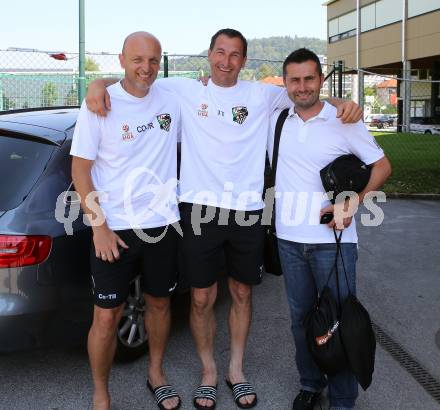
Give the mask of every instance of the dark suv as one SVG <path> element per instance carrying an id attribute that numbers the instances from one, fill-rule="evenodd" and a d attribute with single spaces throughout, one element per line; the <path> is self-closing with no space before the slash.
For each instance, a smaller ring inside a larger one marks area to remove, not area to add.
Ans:
<path id="1" fill-rule="evenodd" d="M 78 112 L 78 108 L 53 108 L 55 109 L 24 110 L 0 113 L 0 348 L 1 352 L 59 343 L 84 341 L 91 322 L 93 305 L 90 282 L 89 257 L 92 230 L 84 224 L 81 210 L 72 187 L 70 149 L 75 122 Z M 143 321 L 144 305 L 138 279 L 133 282 L 131 291 L 118 332 L 119 355 L 135 357 L 145 351 L 147 342 Z M 65 226 L 64 222 L 72 214 L 78 216 Z"/>
<path id="2" fill-rule="evenodd" d="M 376 127 L 380 129 L 393 126 L 394 122 L 394 120 L 391 116 L 383 114 L 381 115 L 374 115 L 371 120 L 370 125 L 370 127 Z"/>

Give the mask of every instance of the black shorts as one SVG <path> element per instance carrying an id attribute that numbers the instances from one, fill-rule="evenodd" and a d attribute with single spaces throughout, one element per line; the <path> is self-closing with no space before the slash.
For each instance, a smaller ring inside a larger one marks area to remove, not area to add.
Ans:
<path id="1" fill-rule="evenodd" d="M 132 229 L 115 231 L 129 247 L 121 252 L 120 259 L 112 263 L 100 259 L 96 257 L 93 241 L 90 254 L 94 299 L 95 305 L 104 308 L 111 308 L 119 306 L 125 302 L 129 294 L 130 284 L 138 274 L 141 278 L 141 291 L 155 297 L 168 297 L 177 286 L 177 250 L 179 235 L 172 226 L 168 226 L 166 233 L 162 239 L 155 243 L 150 243 L 140 239 Z M 143 232 L 152 237 L 159 237 L 167 227 L 158 228 L 144 229 Z"/>
<path id="2" fill-rule="evenodd" d="M 193 203 L 181 203 L 181 223 L 183 231 L 183 238 L 182 245 L 185 276 L 190 286 L 197 288 L 206 288 L 216 283 L 220 274 L 224 273 L 242 283 L 250 285 L 255 285 L 261 283 L 263 259 L 264 228 L 261 224 L 262 210 L 250 211 L 235 211 L 199 205 L 194 205 L 194 216 L 198 214 L 205 218 L 207 212 L 211 215 L 215 215 L 211 221 L 199 224 L 191 224 L 191 218 Z M 258 219 L 257 223 L 249 225 L 250 221 Z M 247 221 L 246 226 L 236 221 Z"/>

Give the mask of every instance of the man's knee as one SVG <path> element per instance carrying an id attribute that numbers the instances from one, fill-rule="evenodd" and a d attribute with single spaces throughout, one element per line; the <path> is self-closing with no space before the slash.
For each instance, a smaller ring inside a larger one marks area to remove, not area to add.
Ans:
<path id="1" fill-rule="evenodd" d="M 230 278 L 229 283 L 229 287 L 232 298 L 235 303 L 242 304 L 246 304 L 250 303 L 252 295 L 252 288 L 250 285 L 244 284 Z"/>
<path id="2" fill-rule="evenodd" d="M 92 325 L 93 329 L 97 331 L 100 336 L 107 337 L 112 336 L 116 330 L 122 314 L 123 306 L 115 307 L 117 308 L 106 309 L 100 308 L 95 306 L 93 323 Z"/>
<path id="3" fill-rule="evenodd" d="M 169 312 L 170 310 L 170 298 L 168 297 L 154 297 L 149 295 L 145 295 L 145 300 L 147 308 L 147 309 L 150 313 L 157 314 L 165 314 Z"/>
<path id="4" fill-rule="evenodd" d="M 192 308 L 198 312 L 202 312 L 213 308 L 216 298 L 216 286 L 218 285 L 213 285 L 212 287 L 200 289 L 198 288 L 193 288 L 191 292 L 191 300 Z"/>

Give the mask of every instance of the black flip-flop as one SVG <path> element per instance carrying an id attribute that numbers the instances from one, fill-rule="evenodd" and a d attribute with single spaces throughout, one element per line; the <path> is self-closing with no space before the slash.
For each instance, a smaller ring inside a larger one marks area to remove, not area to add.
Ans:
<path id="1" fill-rule="evenodd" d="M 227 385 L 232 391 L 235 403 L 239 408 L 243 409 L 247 409 L 252 408 L 256 406 L 258 401 L 256 393 L 251 384 L 247 382 L 244 382 L 233 384 L 228 380 L 225 380 Z M 250 403 L 243 404 L 238 400 L 242 397 L 249 395 L 254 395 L 254 400 Z"/>
<path id="2" fill-rule="evenodd" d="M 216 405 L 217 386 L 213 386 L 201 385 L 195 390 L 193 398 L 193 404 L 196 409 L 201 410 L 211 410 L 215 409 Z M 197 402 L 198 399 L 206 399 L 210 400 L 214 403 L 213 404 L 209 406 L 204 406 L 198 403 Z"/>
<path id="3" fill-rule="evenodd" d="M 167 410 L 162 404 L 163 401 L 167 399 L 176 398 L 179 400 L 177 405 L 170 410 L 178 410 L 181 405 L 181 401 L 180 397 L 176 391 L 171 385 L 167 385 L 159 386 L 154 389 L 148 379 L 147 381 L 147 386 L 155 398 L 158 408 L 162 410 Z"/>

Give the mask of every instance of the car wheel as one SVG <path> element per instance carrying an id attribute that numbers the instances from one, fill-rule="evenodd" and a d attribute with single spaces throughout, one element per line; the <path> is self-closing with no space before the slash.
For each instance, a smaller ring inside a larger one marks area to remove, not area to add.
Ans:
<path id="1" fill-rule="evenodd" d="M 143 294 L 140 285 L 140 277 L 138 276 L 133 281 L 130 286 L 130 292 L 125 304 L 123 315 L 119 323 L 117 331 L 117 344 L 116 359 L 123 361 L 129 361 L 134 360 L 145 354 L 148 348 L 148 337 L 146 332 L 144 323 L 145 303 Z"/>
<path id="2" fill-rule="evenodd" d="M 431 130 L 427 130 L 423 133 L 426 134 L 430 134 L 431 135 L 432 134 Z"/>
<path id="3" fill-rule="evenodd" d="M 382 123 L 378 123 L 377 126 L 378 129 L 382 129 L 383 128 L 383 124 Z"/>

